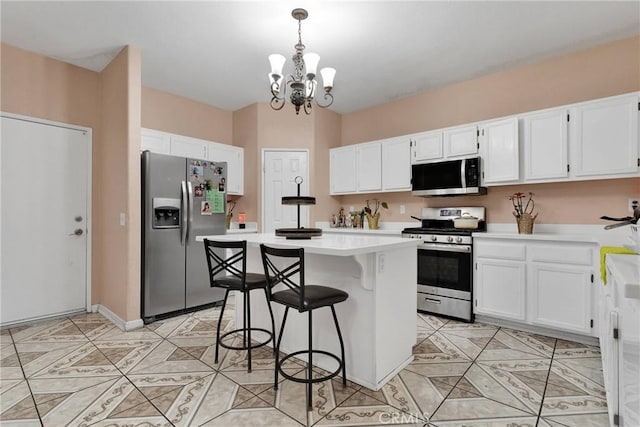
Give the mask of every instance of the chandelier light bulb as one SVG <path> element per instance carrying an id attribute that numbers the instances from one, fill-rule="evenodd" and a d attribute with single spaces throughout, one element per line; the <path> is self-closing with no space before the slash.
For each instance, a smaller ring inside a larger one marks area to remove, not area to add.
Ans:
<path id="1" fill-rule="evenodd" d="M 283 67 L 286 59 L 283 55 L 277 54 L 269 54 L 269 59 L 271 67 L 271 75 L 283 76 Z"/>
<path id="2" fill-rule="evenodd" d="M 334 79 L 336 72 L 337 71 L 333 68 L 329 67 L 326 67 L 320 70 L 323 82 L 323 86 L 325 90 L 329 89 L 330 90 L 333 86 Z"/>
<path id="3" fill-rule="evenodd" d="M 303 58 L 305 65 L 306 71 L 306 75 L 309 80 L 313 80 L 317 72 L 317 69 L 320 58 L 319 54 L 309 52 L 309 53 L 304 54 Z"/>

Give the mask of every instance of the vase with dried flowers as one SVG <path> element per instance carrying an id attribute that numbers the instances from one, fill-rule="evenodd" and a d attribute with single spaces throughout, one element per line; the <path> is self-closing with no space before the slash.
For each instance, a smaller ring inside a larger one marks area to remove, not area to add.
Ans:
<path id="1" fill-rule="evenodd" d="M 380 216 L 380 208 L 388 209 L 388 204 L 385 202 L 380 202 L 377 198 L 373 198 L 371 202 L 375 208 L 371 208 L 369 199 L 366 200 L 366 206 L 362 209 L 365 213 L 369 227 L 369 229 L 378 229 L 378 224 Z"/>
<path id="2" fill-rule="evenodd" d="M 236 206 L 236 202 L 228 200 L 227 203 L 227 209 L 225 221 L 225 225 L 227 230 L 230 229 L 231 220 L 233 216 L 233 210 Z"/>
<path id="3" fill-rule="evenodd" d="M 509 198 L 512 202 L 514 209 L 513 214 L 516 218 L 519 234 L 532 234 L 533 224 L 538 215 L 537 212 L 534 216 L 533 214 L 535 203 L 533 199 L 534 193 L 530 192 L 526 195 L 525 193 L 517 192 L 510 196 Z"/>

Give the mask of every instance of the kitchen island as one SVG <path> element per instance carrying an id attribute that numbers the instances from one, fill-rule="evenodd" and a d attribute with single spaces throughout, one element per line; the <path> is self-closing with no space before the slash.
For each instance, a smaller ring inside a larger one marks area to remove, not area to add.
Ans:
<path id="1" fill-rule="evenodd" d="M 230 236 L 198 236 L 198 241 L 208 238 L 215 240 L 246 240 L 248 248 L 247 271 L 263 273 L 259 245 L 287 248 L 305 248 L 306 284 L 332 286 L 350 294 L 347 300 L 335 306 L 345 344 L 347 379 L 373 390 L 378 390 L 390 379 L 413 360 L 412 349 L 416 342 L 417 280 L 417 264 L 416 247 L 421 241 L 396 237 L 363 235 L 327 235 L 307 240 L 289 240 L 269 234 L 237 234 Z M 314 348 L 340 354 L 339 342 L 330 309 L 314 310 Z M 287 353 L 307 348 L 307 314 L 290 310 L 280 350 Z M 263 292 L 251 292 L 252 327 L 270 329 L 270 321 Z M 319 355 L 313 364 L 333 373 L 337 366 L 335 360 Z M 285 310 L 280 304 L 273 304 L 277 333 Z M 236 303 L 236 325 L 241 325 L 243 316 L 242 304 Z"/>

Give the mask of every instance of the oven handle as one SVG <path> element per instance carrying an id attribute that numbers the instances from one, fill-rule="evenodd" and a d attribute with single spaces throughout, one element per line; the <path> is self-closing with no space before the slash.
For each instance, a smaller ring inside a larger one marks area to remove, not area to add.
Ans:
<path id="1" fill-rule="evenodd" d="M 440 304 L 443 302 L 440 300 L 435 299 L 427 297 L 425 298 L 425 302 L 427 302 L 436 304 Z"/>
<path id="2" fill-rule="evenodd" d="M 468 245 L 451 245 L 432 243 L 424 243 L 420 246 L 418 246 L 418 250 L 433 250 L 449 252 L 471 253 L 472 247 Z"/>

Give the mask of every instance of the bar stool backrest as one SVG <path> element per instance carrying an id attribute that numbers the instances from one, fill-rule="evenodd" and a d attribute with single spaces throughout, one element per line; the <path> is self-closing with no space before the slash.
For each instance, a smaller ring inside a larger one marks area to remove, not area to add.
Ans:
<path id="1" fill-rule="evenodd" d="M 260 247 L 264 269 L 264 273 L 267 278 L 270 290 L 273 291 L 274 287 L 281 283 L 294 292 L 299 296 L 299 304 L 297 308 L 302 311 L 304 307 L 304 293 L 305 285 L 304 262 L 304 248 L 285 249 L 269 247 L 261 243 Z"/>
<path id="2" fill-rule="evenodd" d="M 204 239 L 205 254 L 207 259 L 210 282 L 210 287 L 229 287 L 223 282 L 221 283 L 219 279 L 232 276 L 244 282 L 246 277 L 246 241 L 216 241 Z M 227 249 L 231 249 L 231 255 L 226 258 Z M 217 252 L 216 249 L 223 249 Z M 236 264 L 241 263 L 241 265 Z"/>

